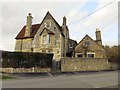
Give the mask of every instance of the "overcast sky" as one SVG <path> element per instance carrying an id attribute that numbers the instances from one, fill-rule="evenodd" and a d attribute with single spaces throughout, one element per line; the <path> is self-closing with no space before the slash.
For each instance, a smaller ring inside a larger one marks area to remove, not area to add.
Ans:
<path id="1" fill-rule="evenodd" d="M 93 38 L 94 40 L 95 38 L 95 34 L 96 28 L 99 28 L 101 30 L 102 36 L 103 45 L 108 45 L 112 46 L 113 45 L 117 45 L 118 41 L 118 2 L 119 0 L 77 0 L 73 2 L 73 1 L 68 0 L 65 2 L 64 3 L 65 0 L 61 0 L 57 2 L 53 1 L 49 2 L 45 1 L 46 2 L 39 2 L 35 0 L 31 0 L 28 2 L 25 0 L 21 0 L 21 2 L 8 2 L 5 0 L 0 5 L 1 8 L 0 21 L 2 24 L 2 28 L 0 32 L 0 42 L 1 42 L 0 46 L 0 50 L 3 50 L 14 51 L 15 43 L 15 37 L 26 23 L 26 17 L 30 11 L 31 14 L 32 12 L 33 20 L 33 24 L 40 23 L 43 19 L 48 10 L 49 11 L 60 25 L 62 25 L 62 20 L 63 16 L 66 16 L 67 20 L 67 24 L 69 29 L 70 34 L 70 38 L 75 40 L 78 42 L 87 34 Z M 97 12 L 85 18 L 84 17 L 96 11 L 97 9 L 98 11 Z M 104 8 L 100 10 L 99 10 L 99 9 L 103 7 L 108 4 L 109 4 L 109 5 Z M 108 3 L 113 2 L 111 1 L 115 1 L 114 2 L 110 4 Z M 25 1 L 27 2 L 22 2 Z"/>

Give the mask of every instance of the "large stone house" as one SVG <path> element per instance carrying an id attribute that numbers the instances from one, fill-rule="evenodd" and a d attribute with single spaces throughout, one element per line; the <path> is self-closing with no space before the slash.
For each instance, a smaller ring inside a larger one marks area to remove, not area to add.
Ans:
<path id="1" fill-rule="evenodd" d="M 37 24 L 32 24 L 32 16 L 30 12 L 28 16 L 27 15 L 27 20 L 26 24 L 21 30 L 18 34 L 15 39 L 16 39 L 15 51 L 22 52 L 27 52 L 48 53 L 52 53 L 54 54 L 53 61 L 61 61 L 59 60 L 63 57 L 70 57 L 87 58 L 106 58 L 105 51 L 102 45 L 101 34 L 101 33 L 99 29 L 96 29 L 96 40 L 94 40 L 90 37 L 87 35 L 77 44 L 78 43 L 74 40 L 70 39 L 69 34 L 69 30 L 67 25 L 66 24 L 66 19 L 65 15 L 63 18 L 63 22 L 61 26 L 57 23 L 57 22 L 49 12 L 48 11 L 41 23 Z"/>
<path id="2" fill-rule="evenodd" d="M 81 58 L 106 58 L 105 50 L 104 49 L 102 43 L 101 37 L 101 33 L 99 29 L 96 29 L 96 40 L 93 40 L 90 36 L 86 35 L 79 43 L 75 48 L 75 56 Z"/>
<path id="3" fill-rule="evenodd" d="M 53 60 L 58 61 L 60 61 L 61 57 L 65 57 L 68 56 L 70 57 L 75 55 L 75 53 L 74 51 L 77 44 L 77 42 L 69 38 L 69 30 L 66 24 L 66 17 L 63 17 L 63 23 L 61 27 L 49 12 L 48 11 L 41 23 L 37 24 L 32 24 L 32 16 L 30 12 L 28 16 L 27 17 L 27 21 L 25 26 L 23 26 L 23 27 L 18 34 L 15 39 L 16 39 L 15 51 L 22 52 L 29 52 L 52 53 L 54 54 Z"/>

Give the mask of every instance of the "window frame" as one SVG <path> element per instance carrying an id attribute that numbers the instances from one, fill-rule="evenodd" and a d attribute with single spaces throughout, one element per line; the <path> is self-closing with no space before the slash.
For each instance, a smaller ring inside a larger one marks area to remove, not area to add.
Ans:
<path id="1" fill-rule="evenodd" d="M 42 42 L 43 40 L 43 44 L 47 44 L 47 35 L 43 35 L 43 39 Z"/>
<path id="2" fill-rule="evenodd" d="M 73 43 L 69 43 L 69 48 L 73 48 Z"/>
<path id="3" fill-rule="evenodd" d="M 84 46 L 86 46 L 86 47 L 90 45 L 90 43 L 91 42 L 88 41 L 84 42 Z"/>

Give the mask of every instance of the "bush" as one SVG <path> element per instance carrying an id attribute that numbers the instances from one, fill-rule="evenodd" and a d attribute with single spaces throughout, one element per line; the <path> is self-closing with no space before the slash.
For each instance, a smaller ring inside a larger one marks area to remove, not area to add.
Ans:
<path id="1" fill-rule="evenodd" d="M 2 67 L 6 68 L 7 67 L 11 67 L 16 68 L 23 67 L 27 68 L 34 67 L 44 67 L 44 68 L 48 67 L 52 67 L 52 62 L 53 54 L 43 53 L 39 53 L 25 52 L 7 52 L 3 51 L 2 54 Z"/>
<path id="2" fill-rule="evenodd" d="M 118 57 L 119 59 L 118 50 L 120 46 L 114 46 L 110 47 L 108 46 L 103 47 L 105 48 L 107 58 L 108 58 L 110 62 L 114 63 L 118 63 Z"/>

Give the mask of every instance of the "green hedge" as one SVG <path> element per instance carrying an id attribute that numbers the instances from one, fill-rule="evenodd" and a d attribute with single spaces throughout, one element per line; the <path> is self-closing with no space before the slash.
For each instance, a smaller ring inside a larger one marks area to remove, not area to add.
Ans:
<path id="1" fill-rule="evenodd" d="M 50 54 L 46 53 L 38 53 L 24 52 L 10 52 L 2 51 L 2 67 L 6 68 L 7 67 L 13 67 L 14 68 L 23 67 L 27 68 L 32 67 L 39 67 L 43 68 L 52 67 L 52 62 L 53 54 L 51 53 L 52 54 L 48 53 Z"/>

